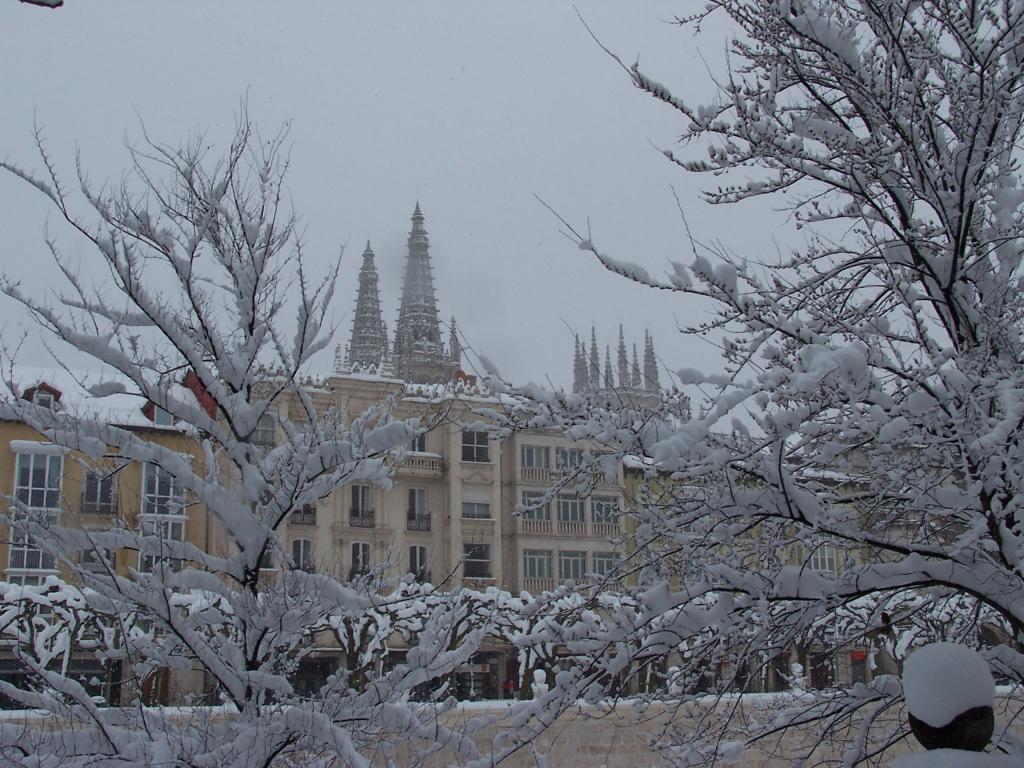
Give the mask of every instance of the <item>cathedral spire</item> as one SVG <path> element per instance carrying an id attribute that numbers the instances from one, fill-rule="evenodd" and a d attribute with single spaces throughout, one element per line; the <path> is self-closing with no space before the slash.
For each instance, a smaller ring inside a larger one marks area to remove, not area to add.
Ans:
<path id="1" fill-rule="evenodd" d="M 631 387 L 635 389 L 640 389 L 641 385 L 641 375 L 638 356 L 637 347 L 635 341 L 632 346 Z"/>
<path id="2" fill-rule="evenodd" d="M 442 382 L 449 381 L 453 368 L 450 356 L 446 355 L 441 341 L 440 326 L 429 253 L 429 243 L 422 213 L 418 201 L 412 216 L 412 226 L 408 240 L 408 252 L 393 351 L 393 366 L 395 375 L 406 380 L 421 382 Z"/>
<path id="3" fill-rule="evenodd" d="M 591 343 L 589 361 L 589 378 L 591 387 L 595 389 L 600 388 L 600 381 L 601 373 L 600 369 L 599 350 L 597 342 L 595 327 L 592 325 Z"/>
<path id="4" fill-rule="evenodd" d="M 578 393 L 584 392 L 589 389 L 589 382 L 588 371 L 584 346 L 578 335 L 574 335 L 574 375 L 573 392 Z"/>
<path id="5" fill-rule="evenodd" d="M 619 340 L 617 354 L 617 362 L 618 382 L 620 387 L 627 388 L 630 386 L 627 352 L 622 324 L 620 322 L 619 331 Z"/>
<path id="6" fill-rule="evenodd" d="M 645 342 L 643 371 L 644 383 L 644 389 L 649 390 L 655 390 L 659 389 L 657 362 L 654 350 L 653 342 L 653 338 L 650 333 L 645 331 Z"/>
<path id="7" fill-rule="evenodd" d="M 449 351 L 452 364 L 457 368 L 461 368 L 461 354 L 462 348 L 458 335 L 458 331 L 455 317 L 452 315 L 450 322 L 450 328 Z"/>
<path id="8" fill-rule="evenodd" d="M 378 282 L 379 278 L 375 263 L 375 255 L 368 240 L 363 256 L 363 260 L 358 279 L 358 289 L 351 338 L 347 353 L 347 362 L 350 367 L 376 368 L 386 359 L 388 352 L 387 334 L 381 311 Z"/>
<path id="9" fill-rule="evenodd" d="M 612 357 L 609 346 L 606 346 L 604 378 L 604 388 L 611 389 L 614 387 L 613 371 L 612 364 Z"/>

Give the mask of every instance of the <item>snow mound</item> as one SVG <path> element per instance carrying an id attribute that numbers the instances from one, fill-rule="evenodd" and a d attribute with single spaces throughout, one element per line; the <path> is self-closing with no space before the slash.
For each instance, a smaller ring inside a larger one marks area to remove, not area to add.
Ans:
<path id="1" fill-rule="evenodd" d="M 907 708 L 915 717 L 932 727 L 942 727 L 962 713 L 975 707 L 992 706 L 995 693 L 994 682 L 987 663 L 979 653 L 962 645 L 946 642 L 937 642 L 921 647 L 910 655 L 904 666 L 902 681 Z"/>

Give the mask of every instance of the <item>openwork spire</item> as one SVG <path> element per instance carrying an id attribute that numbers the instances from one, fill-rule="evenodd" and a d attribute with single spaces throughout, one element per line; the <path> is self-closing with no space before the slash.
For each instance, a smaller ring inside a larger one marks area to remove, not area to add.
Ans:
<path id="1" fill-rule="evenodd" d="M 645 341 L 643 373 L 644 381 L 644 389 L 651 390 L 657 390 L 659 386 L 657 364 L 653 343 L 653 338 L 650 333 L 645 331 Z"/>
<path id="2" fill-rule="evenodd" d="M 617 361 L 618 383 L 619 387 L 626 388 L 630 387 L 630 382 L 627 353 L 622 323 L 619 324 L 619 340 L 617 354 Z"/>
<path id="3" fill-rule="evenodd" d="M 450 330 L 449 351 L 452 364 L 457 368 L 461 368 L 461 343 L 458 336 L 458 331 L 455 317 L 452 315 L 450 322 Z"/>
<path id="4" fill-rule="evenodd" d="M 590 386 L 584 346 L 578 335 L 574 336 L 574 375 L 573 392 L 578 393 L 585 392 Z"/>
<path id="5" fill-rule="evenodd" d="M 387 334 L 381 311 L 379 292 L 379 278 L 375 263 L 375 255 L 368 241 L 358 279 L 358 289 L 350 343 L 348 348 L 347 363 L 350 368 L 377 368 L 387 358 L 388 350 Z"/>
<path id="6" fill-rule="evenodd" d="M 408 240 L 408 253 L 398 319 L 396 326 L 392 362 L 395 375 L 406 380 L 425 383 L 449 381 L 453 370 L 452 360 L 445 351 L 441 340 L 439 319 L 429 254 L 429 243 L 418 201 L 412 216 L 412 227 Z"/>
<path id="7" fill-rule="evenodd" d="M 654 406 L 659 395 L 658 366 L 653 344 L 653 338 L 649 331 L 645 331 L 642 364 L 637 342 L 632 342 L 632 360 L 629 355 L 624 327 L 620 323 L 618 341 L 614 354 L 610 345 L 606 344 L 602 358 L 596 331 L 596 326 L 592 326 L 589 345 L 574 333 L 573 366 L 573 391 L 578 393 L 593 394 L 605 397 L 613 394 L 645 407 Z"/>

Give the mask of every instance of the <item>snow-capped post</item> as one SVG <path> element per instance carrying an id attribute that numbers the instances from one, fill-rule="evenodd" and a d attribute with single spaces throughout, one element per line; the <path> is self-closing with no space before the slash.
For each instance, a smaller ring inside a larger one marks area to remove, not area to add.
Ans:
<path id="1" fill-rule="evenodd" d="M 994 706 L 995 686 L 988 664 L 978 652 L 962 645 L 946 642 L 937 642 L 920 647 L 912 653 L 904 664 L 902 682 L 909 723 L 913 733 L 926 750 L 951 749 L 980 752 L 989 744 L 994 728 Z"/>
<path id="2" fill-rule="evenodd" d="M 798 662 L 793 662 L 790 666 L 790 680 L 789 678 L 790 690 L 796 695 L 800 695 L 805 693 L 808 686 L 803 665 Z"/>
<path id="3" fill-rule="evenodd" d="M 533 698 L 538 699 L 542 698 L 549 692 L 549 686 L 546 681 L 546 671 L 543 669 L 536 669 L 533 673 L 533 681 L 532 686 Z"/>
<path id="4" fill-rule="evenodd" d="M 994 731 L 995 684 L 989 666 L 980 653 L 963 645 L 947 642 L 935 642 L 920 647 L 911 653 L 904 665 L 902 676 L 904 698 L 911 730 L 926 752 L 900 755 L 893 763 L 893 768 L 1024 768 L 1024 760 L 1018 755 L 985 752 Z"/>
<path id="5" fill-rule="evenodd" d="M 677 698 L 685 693 L 684 688 L 680 681 L 680 669 L 676 666 L 670 666 L 667 671 L 668 692 L 670 697 Z"/>

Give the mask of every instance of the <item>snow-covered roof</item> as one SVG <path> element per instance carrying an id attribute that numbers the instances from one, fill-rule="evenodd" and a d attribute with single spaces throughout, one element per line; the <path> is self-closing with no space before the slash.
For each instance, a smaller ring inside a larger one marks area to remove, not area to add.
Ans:
<path id="1" fill-rule="evenodd" d="M 70 371 L 62 368 L 18 365 L 2 374 L 6 385 L 0 393 L 0 400 L 23 397 L 25 392 L 44 384 L 60 392 L 59 405 L 62 411 L 78 416 L 98 419 L 113 425 L 179 431 L 177 427 L 157 424 L 143 413 L 148 401 L 140 395 L 130 394 L 132 387 L 123 375 L 115 371 L 98 369 Z M 182 391 L 179 396 L 193 396 L 189 390 L 181 386 Z"/>
<path id="2" fill-rule="evenodd" d="M 625 469 L 630 470 L 644 470 L 656 468 L 656 464 L 653 458 L 632 454 L 622 456 L 622 462 Z"/>
<path id="3" fill-rule="evenodd" d="M 404 381 L 389 375 L 363 370 L 357 371 L 349 371 L 339 372 L 331 378 L 350 380 L 364 381 L 398 385 L 404 385 Z"/>

